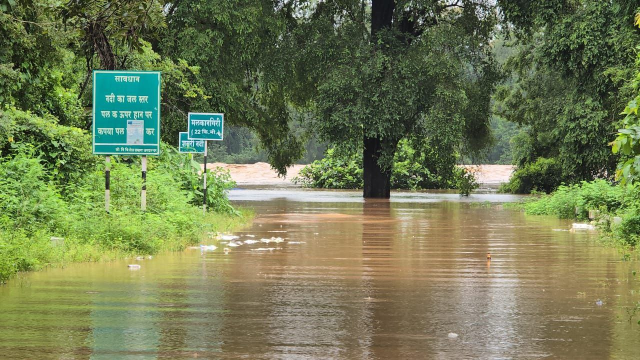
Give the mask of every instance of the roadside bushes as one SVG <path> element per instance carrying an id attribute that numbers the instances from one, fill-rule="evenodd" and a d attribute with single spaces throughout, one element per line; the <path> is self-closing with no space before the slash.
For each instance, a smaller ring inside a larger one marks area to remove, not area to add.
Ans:
<path id="1" fill-rule="evenodd" d="M 556 189 L 563 175 L 561 164 L 556 159 L 550 158 L 549 159 L 540 157 L 533 163 L 527 164 L 515 171 L 511 177 L 508 183 L 503 184 L 500 188 L 500 192 L 505 192 L 521 194 L 526 194 L 535 191 L 550 193 Z"/>
<path id="2" fill-rule="evenodd" d="M 574 218 L 582 220 L 588 219 L 588 210 L 598 210 L 604 213 L 615 213 L 624 207 L 625 199 L 630 196 L 634 196 L 638 192 L 627 190 L 620 186 L 613 185 L 604 180 L 595 180 L 591 182 L 584 181 L 579 184 L 567 186 L 563 185 L 559 186 L 557 190 L 550 195 L 543 195 L 542 197 L 533 199 L 525 203 L 525 210 L 528 214 L 543 215 L 553 215 L 558 217 L 567 219 Z"/>
<path id="3" fill-rule="evenodd" d="M 27 112 L 11 108 L 0 111 L 0 156 L 5 156 L 15 153 L 19 146 L 28 144 L 33 147 L 33 154 L 42 160 L 42 164 L 50 175 L 52 181 L 63 184 L 75 181 L 79 177 L 87 170 L 91 170 L 100 159 L 92 154 L 91 138 L 84 130 L 58 124 L 57 119 L 52 116 L 39 117 Z"/>
<path id="4" fill-rule="evenodd" d="M 62 199 L 57 188 L 50 182 L 40 159 L 33 157 L 33 147 L 24 147 L 14 158 L 0 163 L 0 208 L 3 222 L 11 219 L 13 227 L 29 230 L 36 226 L 54 229 L 61 225 L 60 220 L 67 211 L 65 203 Z"/>
<path id="5" fill-rule="evenodd" d="M 314 161 L 313 163 L 304 167 L 300 172 L 298 176 L 292 179 L 294 183 L 303 185 L 304 187 L 317 188 L 344 189 L 358 189 L 363 187 L 363 172 L 361 159 L 354 155 L 339 155 L 335 149 L 329 149 L 323 159 Z"/>

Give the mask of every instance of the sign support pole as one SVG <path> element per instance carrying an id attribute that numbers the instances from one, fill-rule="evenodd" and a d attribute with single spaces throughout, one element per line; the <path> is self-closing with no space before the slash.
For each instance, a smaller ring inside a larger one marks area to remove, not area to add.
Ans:
<path id="1" fill-rule="evenodd" d="M 206 214 L 207 200 L 207 149 L 208 145 L 207 140 L 205 140 L 204 161 L 204 171 L 203 182 L 204 180 L 203 187 L 203 214 Z"/>
<path id="2" fill-rule="evenodd" d="M 141 209 L 142 211 L 146 211 L 146 186 L 147 164 L 147 156 L 142 156 L 141 161 L 142 159 L 142 165 L 141 163 L 142 171 L 142 179 L 141 198 Z"/>
<path id="3" fill-rule="evenodd" d="M 106 156 L 105 159 L 105 209 L 107 213 L 109 213 L 110 197 L 110 156 Z"/>

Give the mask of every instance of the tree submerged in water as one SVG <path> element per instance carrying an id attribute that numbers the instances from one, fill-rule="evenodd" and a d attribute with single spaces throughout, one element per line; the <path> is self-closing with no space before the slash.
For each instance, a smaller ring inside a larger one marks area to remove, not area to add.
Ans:
<path id="1" fill-rule="evenodd" d="M 364 197 L 389 198 L 394 154 L 400 141 L 406 139 L 425 143 L 434 154 L 428 161 L 445 161 L 461 152 L 471 152 L 483 148 L 490 136 L 489 122 L 491 93 L 499 77 L 496 65 L 491 54 L 490 42 L 497 19 L 494 1 L 441 1 L 347 0 L 326 2 L 306 1 L 285 4 L 283 10 L 290 20 L 280 45 L 282 58 L 275 60 L 290 72 L 287 87 L 293 104 L 314 109 L 315 115 L 306 125 L 321 138 L 346 151 L 362 151 L 363 161 Z"/>

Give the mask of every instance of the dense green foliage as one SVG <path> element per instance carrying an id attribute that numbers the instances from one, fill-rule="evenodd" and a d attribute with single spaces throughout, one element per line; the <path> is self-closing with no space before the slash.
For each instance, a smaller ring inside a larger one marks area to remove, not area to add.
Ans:
<path id="1" fill-rule="evenodd" d="M 317 188 L 340 189 L 361 189 L 363 184 L 362 177 L 362 167 L 361 158 L 353 154 L 340 154 L 334 149 L 328 149 L 323 159 L 317 160 L 301 169 L 298 176 L 292 179 L 294 183 L 299 184 L 305 187 Z"/>
<path id="2" fill-rule="evenodd" d="M 540 157 L 534 163 L 526 164 L 515 171 L 512 175 L 508 183 L 503 184 L 500 188 L 500 192 L 507 192 L 521 194 L 526 194 L 536 191 L 548 193 L 554 191 L 559 185 L 557 180 L 562 178 L 562 170 L 561 166 L 556 159 L 548 159 Z"/>
<path id="3" fill-rule="evenodd" d="M 517 137 L 514 162 L 521 168 L 535 164 L 539 158 L 554 159 L 561 169 L 561 175 L 556 177 L 554 187 L 563 182 L 570 183 L 602 177 L 612 178 L 617 158 L 609 151 L 607 144 L 611 141 L 611 134 L 615 132 L 618 115 L 623 109 L 631 88 L 627 82 L 634 72 L 635 47 L 640 43 L 640 33 L 632 25 L 632 19 L 638 9 L 638 2 L 630 0 L 599 1 L 593 0 L 544 0 L 531 2 L 515 0 L 500 0 L 500 5 L 507 21 L 513 25 L 518 53 L 507 62 L 506 68 L 515 79 L 514 83 L 507 83 L 498 91 L 496 109 L 505 119 L 522 125 L 525 132 Z"/>
<path id="4" fill-rule="evenodd" d="M 637 185 L 640 172 L 640 119 L 638 112 L 640 105 L 640 53 L 636 60 L 636 73 L 631 84 L 633 91 L 632 99 L 627 105 L 622 113 L 625 116 L 621 123 L 622 128 L 618 130 L 618 135 L 611 145 L 613 153 L 618 153 L 622 156 L 618 166 L 618 170 L 617 175 L 624 184 Z M 636 17 L 635 24 L 640 28 L 640 11 Z"/>

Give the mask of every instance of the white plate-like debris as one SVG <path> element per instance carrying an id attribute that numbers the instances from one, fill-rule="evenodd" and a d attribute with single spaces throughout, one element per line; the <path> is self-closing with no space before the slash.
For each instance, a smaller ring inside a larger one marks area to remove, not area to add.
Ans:
<path id="1" fill-rule="evenodd" d="M 572 230 L 577 231 L 575 230 L 592 231 L 596 230 L 596 227 L 593 225 L 589 224 L 577 223 L 573 223 L 572 226 Z"/>
<path id="2" fill-rule="evenodd" d="M 255 249 L 252 249 L 252 251 L 272 251 L 276 249 L 277 248 L 259 248 Z"/>

